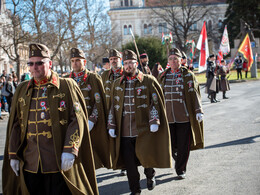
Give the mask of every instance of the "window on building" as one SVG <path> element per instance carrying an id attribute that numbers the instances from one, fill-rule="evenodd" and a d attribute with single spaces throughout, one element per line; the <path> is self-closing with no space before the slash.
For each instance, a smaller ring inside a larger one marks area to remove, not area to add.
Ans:
<path id="1" fill-rule="evenodd" d="M 193 30 L 197 30 L 197 23 L 194 23 L 193 26 Z"/>
<path id="2" fill-rule="evenodd" d="M 147 24 L 144 24 L 144 34 L 148 34 Z"/>
<path id="3" fill-rule="evenodd" d="M 159 33 L 162 33 L 162 23 L 159 23 L 159 27 L 158 25 L 159 29 Z"/>
<path id="4" fill-rule="evenodd" d="M 163 32 L 166 33 L 167 33 L 167 23 L 163 23 Z"/>
<path id="5" fill-rule="evenodd" d="M 148 34 L 152 34 L 152 25 L 150 23 L 148 26 Z"/>
<path id="6" fill-rule="evenodd" d="M 133 2 L 134 1 L 130 0 L 130 6 L 133 6 Z"/>
<path id="7" fill-rule="evenodd" d="M 125 2 L 125 6 L 128 7 L 129 5 L 129 4 L 128 0 L 123 1 Z"/>
<path id="8" fill-rule="evenodd" d="M 130 24 L 128 27 L 128 34 L 131 34 L 132 26 Z M 130 31 L 130 29 L 131 29 L 131 30 Z"/>
<path id="9" fill-rule="evenodd" d="M 127 35 L 128 33 L 127 25 L 124 25 L 124 35 Z"/>
<path id="10" fill-rule="evenodd" d="M 222 28 L 223 23 L 222 20 L 219 20 L 218 23 L 218 27 L 219 29 Z"/>
<path id="11" fill-rule="evenodd" d="M 123 0 L 121 0 L 121 5 L 123 8 Z"/>

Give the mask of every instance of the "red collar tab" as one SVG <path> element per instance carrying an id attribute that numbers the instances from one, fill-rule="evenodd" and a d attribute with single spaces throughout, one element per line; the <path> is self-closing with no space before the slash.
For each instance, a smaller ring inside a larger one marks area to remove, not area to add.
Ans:
<path id="1" fill-rule="evenodd" d="M 126 76 L 127 80 L 133 80 L 138 76 L 136 75 L 135 75 L 131 77 Z"/>
<path id="2" fill-rule="evenodd" d="M 175 70 L 177 71 L 171 70 L 172 73 L 180 73 L 181 72 L 180 69 Z"/>
<path id="3" fill-rule="evenodd" d="M 40 81 L 36 81 L 34 78 L 34 82 L 37 86 L 46 84 L 49 80 L 50 79 L 47 78 L 43 79 Z"/>

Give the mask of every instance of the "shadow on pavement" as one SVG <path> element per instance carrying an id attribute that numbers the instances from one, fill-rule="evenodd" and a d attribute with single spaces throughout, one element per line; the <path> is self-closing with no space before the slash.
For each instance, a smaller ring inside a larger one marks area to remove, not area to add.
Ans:
<path id="1" fill-rule="evenodd" d="M 99 177 L 101 176 L 99 175 L 96 176 L 97 180 L 97 183 L 100 183 L 105 180 L 111 179 L 117 177 L 127 177 L 125 176 L 121 176 L 119 171 L 119 173 L 113 172 L 115 173 L 109 173 L 107 174 L 111 174 L 103 177 Z M 107 175 L 105 174 L 100 174 L 103 175 Z"/>
<path id="2" fill-rule="evenodd" d="M 223 147 L 235 145 L 248 144 L 255 143 L 254 139 L 260 137 L 260 135 L 256 135 L 258 136 L 254 136 L 250 137 L 237 140 L 232 141 L 219 144 L 208 146 L 205 147 L 205 149 L 217 148 L 218 147 Z"/>
<path id="3" fill-rule="evenodd" d="M 130 195 L 129 185 L 128 187 L 128 182 L 126 181 L 119 181 L 121 182 L 112 183 L 98 187 L 99 191 L 99 194 L 102 195 L 107 195 L 109 191 L 109 194 L 120 194 L 129 193 Z"/>

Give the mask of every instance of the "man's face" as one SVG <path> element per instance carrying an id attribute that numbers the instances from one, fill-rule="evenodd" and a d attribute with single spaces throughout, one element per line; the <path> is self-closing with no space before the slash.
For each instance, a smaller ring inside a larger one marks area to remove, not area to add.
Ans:
<path id="1" fill-rule="evenodd" d="M 121 58 L 115 57 L 111 57 L 109 58 L 110 64 L 110 66 L 115 70 L 121 67 L 122 66 L 121 62 Z"/>
<path id="2" fill-rule="evenodd" d="M 141 59 L 140 59 L 142 64 L 144 65 L 148 65 L 149 59 L 147 58 L 143 58 Z"/>
<path id="3" fill-rule="evenodd" d="M 81 58 L 75 57 L 76 58 L 71 58 L 71 66 L 73 70 L 73 71 L 77 73 L 82 71 L 84 69 L 86 62 L 86 60 Z"/>
<path id="4" fill-rule="evenodd" d="M 47 58 L 37 57 L 32 57 L 30 58 L 28 63 L 30 71 L 35 80 L 41 80 L 47 77 L 51 72 L 52 62 L 51 60 Z"/>
<path id="5" fill-rule="evenodd" d="M 175 55 L 170 55 L 168 58 L 168 62 L 172 70 L 178 70 L 176 69 L 180 68 L 181 64 L 181 57 L 179 57 Z"/>
<path id="6" fill-rule="evenodd" d="M 124 74 L 127 76 L 134 76 L 137 70 L 137 61 L 135 60 L 125 60 L 124 63 Z"/>

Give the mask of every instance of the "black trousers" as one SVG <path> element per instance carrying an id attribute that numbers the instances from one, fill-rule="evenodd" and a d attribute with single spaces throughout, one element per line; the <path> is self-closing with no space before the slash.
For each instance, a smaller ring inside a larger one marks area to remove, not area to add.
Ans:
<path id="1" fill-rule="evenodd" d="M 239 74 L 241 79 L 242 79 L 242 68 L 238 68 L 236 69 L 237 71 L 237 79 L 239 79 Z"/>
<path id="2" fill-rule="evenodd" d="M 51 173 L 43 174 L 39 170 L 37 174 L 24 171 L 24 176 L 26 185 L 30 194 L 33 195 L 71 195 L 71 193 L 65 182 L 63 177 L 60 172 L 56 173 Z"/>
<path id="3" fill-rule="evenodd" d="M 189 122 L 185 123 L 179 123 L 169 124 L 171 136 L 172 150 L 172 154 L 175 161 L 175 168 L 177 175 L 180 175 L 186 172 L 186 168 L 190 152 L 191 136 L 191 126 Z M 175 155 L 177 152 L 177 156 L 174 157 L 174 153 Z"/>
<path id="4" fill-rule="evenodd" d="M 121 143 L 120 148 L 124 163 L 126 167 L 128 180 L 130 190 L 134 193 L 139 193 L 141 192 L 140 183 L 139 184 L 140 179 L 140 175 L 138 171 L 138 167 L 140 164 L 140 163 L 136 155 L 135 151 L 136 137 L 121 137 Z M 152 168 L 145 168 L 144 171 L 146 177 L 151 179 L 155 174 L 155 170 Z"/>

